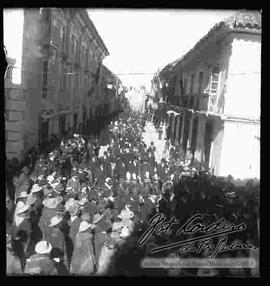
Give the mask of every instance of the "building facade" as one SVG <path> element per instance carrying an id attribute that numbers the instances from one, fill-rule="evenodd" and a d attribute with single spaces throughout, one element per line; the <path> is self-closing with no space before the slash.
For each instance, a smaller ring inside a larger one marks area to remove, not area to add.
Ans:
<path id="1" fill-rule="evenodd" d="M 37 8 L 35 9 L 4 9 L 4 44 L 6 48 L 9 62 L 9 67 L 5 81 L 5 118 L 6 140 L 6 152 L 7 158 L 17 158 L 21 160 L 26 152 L 33 146 L 37 146 L 47 142 L 52 134 L 60 137 L 70 131 L 82 131 L 86 124 L 88 118 L 96 116 L 98 107 L 103 100 L 100 96 L 103 92 L 101 76 L 103 59 L 110 54 L 85 9 L 59 8 Z"/>
<path id="2" fill-rule="evenodd" d="M 39 47 L 37 43 L 40 38 L 39 9 L 4 9 L 4 44 L 7 50 L 8 68 L 4 83 L 5 101 L 5 146 L 7 159 L 17 158 L 20 160 L 23 158 L 25 151 L 33 146 L 38 144 L 39 124 L 39 117 L 41 113 L 41 92 L 42 78 L 41 74 L 42 64 L 42 57 Z"/>
<path id="3" fill-rule="evenodd" d="M 206 36 L 201 39 L 186 55 L 165 67 L 153 80 L 154 87 L 157 95 L 167 102 L 167 108 L 173 110 L 166 119 L 168 124 L 170 140 L 181 146 L 185 152 L 189 150 L 193 154 L 194 162 L 205 168 L 209 168 L 215 175 L 222 176 L 230 175 L 242 179 L 253 177 L 260 178 L 260 97 L 261 75 L 261 14 L 257 12 L 241 11 L 213 27 Z"/>
<path id="4" fill-rule="evenodd" d="M 101 117 L 106 117 L 112 114 L 119 112 L 121 108 L 121 103 L 122 89 L 123 89 L 121 80 L 114 74 L 104 65 L 102 65 L 101 76 L 100 93 L 99 97 L 100 99 L 100 103 L 98 109 L 98 115 Z"/>
<path id="5" fill-rule="evenodd" d="M 44 141 L 52 134 L 60 136 L 69 131 L 82 132 L 88 118 L 95 115 L 95 110 L 99 103 L 100 99 L 100 77 L 102 61 L 109 54 L 107 49 L 85 9 L 79 9 L 43 8 L 41 14 L 44 31 L 44 41 L 42 46 L 43 58 L 42 114 L 42 128 L 41 140 Z"/>

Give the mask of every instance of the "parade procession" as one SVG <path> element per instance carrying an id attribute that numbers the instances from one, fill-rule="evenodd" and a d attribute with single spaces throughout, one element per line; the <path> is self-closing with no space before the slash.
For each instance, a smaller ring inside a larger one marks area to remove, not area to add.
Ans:
<path id="1" fill-rule="evenodd" d="M 12 180 L 16 190 L 14 200 L 8 192 L 6 197 L 7 253 L 7 273 L 14 274 L 70 275 L 147 275 L 149 269 L 140 268 L 140 260 L 146 255 L 151 255 L 151 249 L 161 243 L 173 241 L 173 237 L 167 233 L 151 237 L 143 247 L 137 246 L 140 236 L 147 227 L 149 219 L 159 212 L 165 215 L 168 219 L 174 216 L 182 222 L 196 213 L 204 214 L 205 222 L 210 223 L 216 221 L 217 217 L 223 217 L 235 224 L 245 221 L 247 228 L 240 237 L 244 243 L 252 243 L 258 247 L 258 215 L 259 185 L 251 180 L 241 187 L 237 187 L 229 178 L 218 178 L 206 172 L 199 172 L 193 167 L 177 159 L 177 156 L 170 156 L 168 160 L 162 159 L 158 164 L 155 158 L 155 145 L 152 141 L 148 147 L 141 139 L 146 121 L 144 116 L 131 111 L 122 113 L 109 126 L 108 146 L 100 146 L 98 140 L 87 140 L 78 134 L 64 141 L 49 154 L 42 154 L 31 168 L 24 166 L 19 175 Z M 187 269 L 178 269 L 180 275 L 213 275 L 213 269 L 205 274 L 193 268 L 190 273 Z M 255 249 L 237 250 L 244 256 L 254 255 Z M 155 275 L 167 275 L 168 270 L 159 271 Z M 235 269 L 241 273 L 247 269 Z M 222 274 L 215 269 L 214 275 Z M 230 252 L 222 255 L 236 255 Z M 248 274 L 252 275 L 253 268 Z"/>
<path id="2" fill-rule="evenodd" d="M 26 86 L 12 83 L 19 61 L 5 74 L 6 120 L 6 153 L 5 176 L 6 210 L 6 276 L 28 276 L 153 277 L 260 277 L 260 177 L 256 176 L 256 154 L 260 122 L 252 117 L 245 118 L 244 111 L 236 108 L 233 100 L 229 96 L 224 112 L 202 108 L 198 98 L 198 105 L 185 104 L 186 98 L 196 98 L 190 81 L 191 96 L 186 94 L 188 89 L 184 83 L 173 80 L 179 71 L 192 67 L 193 52 L 169 65 L 154 75 L 150 92 L 143 86 L 136 89 L 123 84 L 118 77 L 102 64 L 103 58 L 109 54 L 105 45 L 84 9 L 41 8 L 39 13 L 24 10 L 24 25 L 29 25 L 39 17 L 57 26 L 58 18 L 71 27 L 85 23 L 79 43 L 71 34 L 70 51 L 74 50 L 76 58 L 81 53 L 77 45 L 85 40 L 82 56 L 65 67 L 59 47 L 48 47 L 49 57 L 42 61 L 48 76 L 40 89 L 30 86 L 34 82 L 27 78 L 27 71 L 22 72 L 21 80 Z M 237 66 L 233 49 L 246 46 L 238 38 L 242 30 L 234 37 L 236 26 L 227 28 L 227 22 L 223 22 L 199 43 L 213 43 L 221 33 L 233 35 L 228 41 L 241 44 L 232 44 L 231 66 Z M 35 57 L 30 47 L 23 52 L 22 67 L 36 69 Z M 210 73 L 209 93 L 213 91 L 214 81 L 223 78 L 221 65 L 219 77 Z M 96 45 L 88 67 L 79 66 L 88 63 L 87 55 L 93 53 L 85 47 L 93 41 Z M 239 112 L 237 116 L 227 115 L 227 106 L 234 106 Z M 233 93 L 233 79 L 228 75 L 228 95 Z M 32 45 L 31 28 L 22 38 Z M 241 12 L 235 19 L 243 26 L 247 20 L 241 22 Z M 81 74 L 77 83 L 72 77 L 75 73 Z M 7 46 L 7 65 L 12 65 Z M 63 68 L 64 74 L 49 74 Z M 41 96 L 39 110 L 37 101 L 39 90 Z M 240 143 L 230 143 L 237 135 Z M 172 82 L 180 88 L 171 90 Z M 255 23 L 253 29 L 259 29 L 255 18 Z M 10 110 L 14 108 L 22 107 L 20 111 Z M 85 84 L 87 92 L 81 93 Z M 49 53 L 55 48 L 54 57 Z M 256 112 L 254 100 L 252 111 Z M 245 107 L 250 97 L 246 96 Z M 243 157 L 241 147 L 246 153 Z M 75 63 L 75 72 L 71 69 Z M 88 83 L 88 71 L 91 75 Z M 209 94 L 209 103 L 213 98 Z M 210 128 L 213 132 L 209 138 Z"/>

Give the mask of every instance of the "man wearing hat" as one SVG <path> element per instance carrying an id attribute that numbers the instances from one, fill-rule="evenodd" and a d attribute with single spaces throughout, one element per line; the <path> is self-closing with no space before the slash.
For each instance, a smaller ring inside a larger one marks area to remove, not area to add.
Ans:
<path id="1" fill-rule="evenodd" d="M 42 206 L 43 196 L 43 189 L 40 185 L 36 184 L 35 183 L 32 187 L 30 194 L 35 200 L 33 207 L 33 208 L 38 216 L 39 217 L 41 216 L 41 212 L 43 205 Z"/>
<path id="2" fill-rule="evenodd" d="M 57 215 L 56 207 L 63 201 L 63 198 L 61 197 L 53 197 L 51 198 L 45 198 L 43 202 L 44 207 L 43 207 L 41 216 L 38 224 L 42 232 L 44 238 L 47 239 L 47 238 L 49 234 L 49 225 L 52 218 Z"/>
<path id="3" fill-rule="evenodd" d="M 63 221 L 63 218 L 60 216 L 54 216 L 51 220 L 49 225 L 50 229 L 48 236 L 48 241 L 52 246 L 54 248 L 59 250 L 59 258 L 61 261 L 64 257 L 66 253 L 65 252 L 66 248 L 65 243 L 65 238 L 64 234 L 61 229 L 61 225 Z"/>
<path id="4" fill-rule="evenodd" d="M 68 269 L 70 266 L 72 254 L 74 247 L 76 236 L 78 232 L 81 221 L 81 218 L 77 215 L 79 215 L 79 209 L 78 205 L 74 199 L 71 199 L 66 202 L 65 207 L 68 212 L 70 215 L 68 222 L 69 226 L 69 232 L 67 237 L 66 238 L 67 257 L 68 265 Z"/>
<path id="5" fill-rule="evenodd" d="M 94 191 L 96 190 L 91 189 L 88 195 L 89 201 L 85 202 L 84 207 L 84 212 L 85 212 L 89 213 L 90 217 L 94 217 L 93 216 L 96 212 L 97 211 L 96 202 L 98 200 L 98 196 L 96 192 Z"/>
<path id="6" fill-rule="evenodd" d="M 74 175 L 68 180 L 67 185 L 66 187 L 70 187 L 77 193 L 79 193 L 80 188 L 80 184 L 78 179 L 78 175 L 74 173 Z"/>
<path id="7" fill-rule="evenodd" d="M 32 232 L 31 223 L 29 217 L 29 210 L 30 206 L 21 202 L 19 202 L 15 212 L 14 218 L 14 222 L 11 230 L 11 234 L 14 239 L 14 247 L 16 254 L 19 258 L 22 266 L 22 269 L 24 269 L 25 263 L 25 259 L 31 254 L 30 251 L 31 234 Z"/>
<path id="8" fill-rule="evenodd" d="M 70 267 L 70 274 L 77 275 L 90 275 L 94 273 L 96 264 L 96 261 L 94 253 L 94 249 L 92 241 L 93 236 L 92 231 L 94 227 L 93 225 L 86 221 L 82 221 L 80 224 L 78 233 L 75 240 Z"/>
<path id="9" fill-rule="evenodd" d="M 57 275 L 57 269 L 53 260 L 49 258 L 52 250 L 52 246 L 49 242 L 45 241 L 41 241 L 36 244 L 35 249 L 35 254 L 31 255 L 27 260 L 25 269 L 24 273 L 26 274 L 35 275 L 47 275 L 45 276 L 53 275 Z"/>
<path id="10" fill-rule="evenodd" d="M 15 202 L 21 201 L 26 202 L 28 196 L 29 184 L 26 180 L 23 184 L 22 184 L 17 188 L 16 189 L 15 198 Z"/>
<path id="11" fill-rule="evenodd" d="M 53 185 L 53 190 L 56 194 L 60 196 L 60 195 L 64 195 L 64 186 L 60 183 L 55 183 L 57 184 Z"/>

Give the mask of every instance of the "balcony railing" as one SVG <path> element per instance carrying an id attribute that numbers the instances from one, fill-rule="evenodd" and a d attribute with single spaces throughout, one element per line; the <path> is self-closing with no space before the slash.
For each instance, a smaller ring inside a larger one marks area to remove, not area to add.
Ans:
<path id="1" fill-rule="evenodd" d="M 216 112 L 217 107 L 217 103 L 216 96 L 214 95 L 207 94 L 203 94 L 199 96 L 199 102 L 197 111 L 198 110 L 208 112 Z"/>
<path id="2" fill-rule="evenodd" d="M 201 94 L 199 97 L 198 103 L 197 108 L 198 106 L 197 110 L 202 111 L 208 112 L 206 111 L 208 111 L 209 95 L 207 94 Z"/>

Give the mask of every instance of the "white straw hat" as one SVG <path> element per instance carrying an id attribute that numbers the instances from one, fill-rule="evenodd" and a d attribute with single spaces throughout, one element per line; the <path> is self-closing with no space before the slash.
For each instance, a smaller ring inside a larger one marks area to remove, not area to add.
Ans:
<path id="1" fill-rule="evenodd" d="M 56 216 L 51 219 L 49 227 L 52 227 L 57 225 L 62 222 L 63 218 L 59 216 Z"/>
<path id="2" fill-rule="evenodd" d="M 48 177 L 46 178 L 49 183 L 53 181 L 54 179 L 55 178 L 51 175 L 48 175 L 50 176 L 46 176 Z"/>
<path id="3" fill-rule="evenodd" d="M 85 221 L 82 221 L 80 224 L 79 228 L 79 232 L 82 232 L 88 229 L 90 229 L 88 228 L 92 225 L 91 224 Z"/>
<path id="4" fill-rule="evenodd" d="M 34 184 L 31 190 L 31 194 L 32 193 L 38 192 L 42 190 L 42 187 L 37 184 Z"/>
<path id="5" fill-rule="evenodd" d="M 17 199 L 20 198 L 27 198 L 28 196 L 28 195 L 26 191 L 22 191 L 17 197 Z"/>
<path id="6" fill-rule="evenodd" d="M 27 211 L 30 207 L 31 206 L 27 204 L 23 204 L 25 205 L 22 205 L 18 208 L 16 212 L 17 214 L 21 214 Z"/>
<path id="7" fill-rule="evenodd" d="M 125 219 L 129 219 L 134 217 L 134 213 L 133 212 L 126 209 L 123 209 L 119 215 L 118 214 L 118 218 Z"/>
<path id="8" fill-rule="evenodd" d="M 130 172 L 126 172 L 126 179 L 129 181 L 131 179 L 131 175 Z"/>
<path id="9" fill-rule="evenodd" d="M 122 229 L 120 236 L 120 237 L 125 238 L 131 235 L 129 234 L 131 233 L 129 229 L 129 228 L 124 226 Z"/>
<path id="10" fill-rule="evenodd" d="M 50 253 L 52 249 L 52 245 L 49 242 L 45 241 L 41 241 L 37 243 L 35 247 L 35 252 L 39 254 L 48 254 Z"/>

